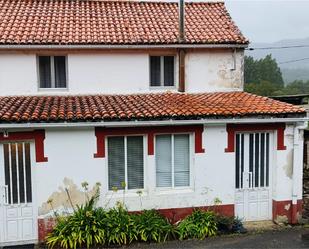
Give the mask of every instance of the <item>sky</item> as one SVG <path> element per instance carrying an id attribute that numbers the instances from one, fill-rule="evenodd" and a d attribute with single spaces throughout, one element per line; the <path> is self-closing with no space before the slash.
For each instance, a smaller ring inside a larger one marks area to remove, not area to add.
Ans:
<path id="1" fill-rule="evenodd" d="M 225 4 L 233 19 L 246 37 L 253 43 L 260 42 L 275 42 L 280 40 L 300 38 L 309 38 L 309 0 L 225 0 Z"/>

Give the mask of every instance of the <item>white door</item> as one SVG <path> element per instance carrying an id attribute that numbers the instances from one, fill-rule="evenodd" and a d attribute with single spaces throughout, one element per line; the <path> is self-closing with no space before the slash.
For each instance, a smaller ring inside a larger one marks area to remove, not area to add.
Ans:
<path id="1" fill-rule="evenodd" d="M 34 157 L 33 153 L 32 144 L 28 142 L 19 142 L 17 143 L 10 143 L 0 144 L 0 207 L 0 245 L 13 244 L 20 244 L 35 241 L 37 238 L 37 221 L 34 206 L 33 183 L 32 164 L 33 166 L 32 160 Z"/>
<path id="2" fill-rule="evenodd" d="M 271 186 L 271 167 L 272 138 L 272 134 L 268 132 L 253 132 L 251 133 L 240 133 L 236 134 L 235 167 L 235 185 L 236 190 L 235 199 L 235 215 L 246 221 L 267 220 L 272 219 L 272 209 Z"/>

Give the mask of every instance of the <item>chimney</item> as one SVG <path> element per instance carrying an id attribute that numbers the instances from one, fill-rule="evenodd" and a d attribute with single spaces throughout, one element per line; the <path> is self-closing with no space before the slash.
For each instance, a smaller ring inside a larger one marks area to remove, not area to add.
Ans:
<path id="1" fill-rule="evenodd" d="M 178 3 L 179 7 L 179 42 L 184 42 L 185 38 L 185 3 L 184 1 L 186 0 L 179 0 L 179 5 Z"/>

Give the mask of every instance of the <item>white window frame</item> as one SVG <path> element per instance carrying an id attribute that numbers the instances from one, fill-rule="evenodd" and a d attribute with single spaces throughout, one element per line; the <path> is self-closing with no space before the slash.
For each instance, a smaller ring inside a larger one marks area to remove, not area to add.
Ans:
<path id="1" fill-rule="evenodd" d="M 177 56 L 174 54 L 158 55 L 154 54 L 150 54 L 149 57 L 149 83 L 150 89 L 176 89 L 177 75 L 178 75 L 176 71 L 177 69 Z M 174 57 L 174 85 L 172 86 L 164 86 L 164 57 Z M 151 83 L 151 57 L 152 57 L 155 56 L 160 57 L 160 86 L 152 86 Z"/>
<path id="2" fill-rule="evenodd" d="M 155 134 L 154 141 L 154 150 L 155 162 L 154 160 L 155 167 L 154 165 L 155 171 L 155 179 L 154 183 L 155 185 L 155 189 L 159 192 L 163 192 L 176 191 L 180 190 L 180 193 L 182 190 L 192 192 L 194 187 L 194 171 L 193 173 L 194 167 L 193 168 L 194 162 L 194 137 L 192 133 L 188 133 L 184 132 L 182 133 L 159 133 Z M 172 186 L 170 187 L 158 187 L 157 184 L 156 177 L 157 179 L 156 169 L 157 165 L 156 164 L 156 140 L 158 135 L 171 135 L 171 141 L 172 161 Z M 190 181 L 188 186 L 184 186 L 176 187 L 174 185 L 175 178 L 174 173 L 174 136 L 177 135 L 189 135 L 189 181 Z"/>
<path id="3" fill-rule="evenodd" d="M 69 83 L 68 74 L 68 56 L 66 55 L 48 55 L 41 54 L 37 55 L 37 70 L 38 86 L 38 90 L 43 91 L 59 91 L 68 90 L 68 81 Z M 66 83 L 66 87 L 62 88 L 56 88 L 55 85 L 55 72 L 54 57 L 57 56 L 61 56 L 65 57 L 65 65 Z M 50 61 L 51 79 L 51 87 L 49 88 L 43 88 L 41 87 L 40 68 L 39 57 L 41 57 L 42 56 L 46 56 L 50 57 Z"/>
<path id="4" fill-rule="evenodd" d="M 105 149 L 106 167 L 107 171 L 106 178 L 106 186 L 107 192 L 109 196 L 113 195 L 115 197 L 123 196 L 123 191 L 125 191 L 126 195 L 128 194 L 132 196 L 140 196 L 136 192 L 140 190 L 143 191 L 143 196 L 145 195 L 144 192 L 146 188 L 147 178 L 146 180 L 147 173 L 147 169 L 146 165 L 147 161 L 147 153 L 146 155 L 147 150 L 146 146 L 147 146 L 146 136 L 143 134 L 132 134 L 128 135 L 112 135 L 106 136 L 105 143 Z M 109 183 L 108 178 L 109 174 L 108 159 L 108 138 L 112 138 L 110 137 L 124 137 L 124 143 L 125 163 L 125 181 L 126 185 L 125 190 L 121 189 L 119 189 L 115 194 L 112 189 L 111 191 L 109 188 Z M 127 137 L 131 137 L 132 136 L 138 136 L 143 137 L 143 157 L 144 163 L 143 176 L 144 184 L 143 182 L 144 188 L 142 189 L 128 189 L 128 184 L 127 163 Z"/>

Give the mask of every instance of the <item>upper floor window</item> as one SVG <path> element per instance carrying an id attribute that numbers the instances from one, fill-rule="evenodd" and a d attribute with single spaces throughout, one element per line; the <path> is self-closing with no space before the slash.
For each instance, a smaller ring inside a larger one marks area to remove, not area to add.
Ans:
<path id="1" fill-rule="evenodd" d="M 150 86 L 153 87 L 170 87 L 175 85 L 175 57 L 173 56 L 150 56 Z"/>
<path id="2" fill-rule="evenodd" d="M 66 57 L 64 56 L 39 56 L 38 58 L 39 74 L 39 87 L 42 88 L 67 88 L 66 62 Z"/>

